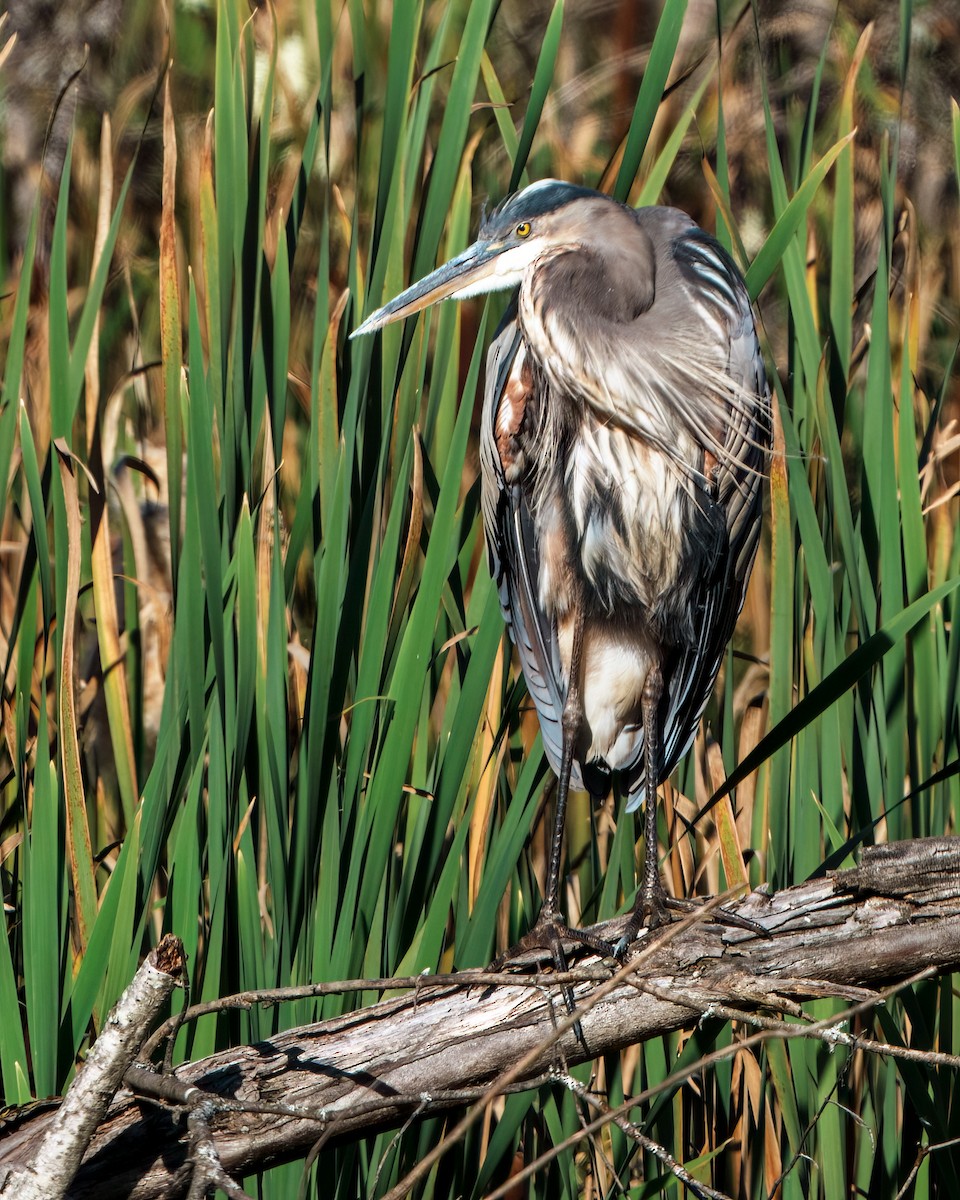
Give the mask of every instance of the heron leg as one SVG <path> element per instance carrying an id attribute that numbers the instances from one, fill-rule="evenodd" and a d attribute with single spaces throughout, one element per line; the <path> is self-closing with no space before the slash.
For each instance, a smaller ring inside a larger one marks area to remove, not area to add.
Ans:
<path id="1" fill-rule="evenodd" d="M 608 956 L 611 946 L 603 939 L 580 930 L 570 928 L 562 919 L 559 900 L 560 875 L 567 804 L 576 741 L 581 729 L 583 718 L 581 672 L 584 626 L 583 610 L 578 600 L 575 606 L 568 689 L 561 717 L 562 747 L 554 823 L 543 902 L 536 924 L 520 941 L 492 964 L 492 969 L 500 969 L 508 962 L 533 949 L 547 951 L 558 973 L 568 970 L 563 940 L 580 943 Z M 576 1010 L 572 990 L 565 986 L 563 991 L 566 1008 L 571 1015 Z M 575 1037 L 586 1046 L 581 1024 L 578 1020 L 574 1027 Z"/>
<path id="2" fill-rule="evenodd" d="M 662 673 L 656 664 L 648 673 L 641 699 L 644 730 L 645 778 L 645 855 L 643 879 L 633 911 L 621 937 L 614 948 L 615 957 L 622 958 L 631 942 L 635 940 L 641 927 L 645 926 L 650 933 L 668 923 L 670 908 L 685 912 L 697 911 L 697 901 L 678 900 L 666 894 L 659 867 L 657 837 L 657 782 L 659 778 L 660 744 L 659 706 L 663 690 Z M 747 930 L 765 938 L 769 932 L 756 922 L 722 908 L 716 908 L 711 918 L 718 923 Z"/>
<path id="3" fill-rule="evenodd" d="M 578 602 L 575 607 L 568 690 L 561 717 L 562 733 L 561 761 L 557 792 L 555 818 L 544 898 L 540 918 L 554 920 L 559 918 L 559 886 L 568 795 L 571 776 L 575 743 L 583 722 L 583 708 L 581 682 L 581 670 L 584 624 L 582 607 Z"/>
<path id="4" fill-rule="evenodd" d="M 664 890 L 659 867 L 657 836 L 657 817 L 660 752 L 660 730 L 659 707 L 663 691 L 663 679 L 659 666 L 655 663 L 648 672 L 642 695 L 642 712 L 644 728 L 645 762 L 645 855 L 643 885 L 640 895 L 642 911 L 648 916 L 651 928 L 662 924 L 667 917 Z"/>
<path id="5" fill-rule="evenodd" d="M 561 938 L 577 942 L 605 955 L 609 954 L 610 946 L 605 940 L 584 930 L 572 929 L 563 922 L 560 912 L 559 893 L 567 803 L 576 741 L 581 730 L 584 717 L 582 694 L 582 658 L 584 634 L 584 617 L 583 608 L 579 600 L 575 602 L 568 689 L 561 717 L 562 735 L 561 761 L 558 782 L 554 827 L 543 903 L 536 925 L 520 944 L 547 947 L 551 952 L 558 970 L 566 970 Z"/>
<path id="6" fill-rule="evenodd" d="M 659 666 L 655 663 L 649 670 L 643 687 L 641 706 L 644 733 L 645 815 L 645 853 L 643 879 L 629 922 L 615 948 L 615 954 L 620 958 L 644 924 L 651 931 L 668 922 L 667 899 L 659 868 L 657 836 L 657 815 L 660 750 L 660 728 L 659 707 L 663 692 L 663 678 Z"/>
<path id="7" fill-rule="evenodd" d="M 565 971 L 567 967 L 562 938 L 575 933 L 562 922 L 559 900 L 560 876 L 568 795 L 576 740 L 583 720 L 583 708 L 580 682 L 584 623 L 582 607 L 578 600 L 574 606 L 574 621 L 567 694 L 561 716 L 562 736 L 561 760 L 556 799 L 556 806 L 544 896 L 540 912 L 535 927 L 519 942 L 519 948 L 542 947 L 549 952 L 558 971 Z M 568 1009 L 572 1010 L 572 997 L 567 990 L 565 994 Z"/>

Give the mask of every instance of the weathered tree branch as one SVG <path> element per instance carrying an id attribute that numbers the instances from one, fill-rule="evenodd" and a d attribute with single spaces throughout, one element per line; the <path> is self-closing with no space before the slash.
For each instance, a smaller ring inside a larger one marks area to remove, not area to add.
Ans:
<path id="1" fill-rule="evenodd" d="M 755 1022 L 766 1037 L 782 1027 L 769 1013 L 803 1014 L 799 1002 L 810 997 L 839 996 L 872 1005 L 875 989 L 926 971 L 946 972 L 960 967 L 960 839 L 932 839 L 867 849 L 861 866 L 767 896 L 756 892 L 734 908 L 767 929 L 769 937 L 702 922 L 663 938 L 631 960 L 632 974 L 604 982 L 582 981 L 574 987 L 586 1048 L 570 1028 L 560 989 L 505 976 L 497 985 L 477 984 L 468 971 L 459 985 L 426 983 L 413 994 L 177 1068 L 172 1077 L 157 1077 L 150 1105 L 123 1088 L 101 1124 L 68 1194 L 73 1197 L 148 1197 L 184 1195 L 190 1184 L 192 1168 L 184 1138 L 198 1096 L 206 1107 L 206 1135 L 223 1169 L 234 1176 L 306 1153 L 319 1139 L 359 1137 L 421 1115 L 464 1105 L 529 1055 L 515 1086 L 533 1086 L 553 1071 L 696 1022 L 708 1013 Z M 6 1135 L 0 1147 L 0 1167 L 20 1162 L 53 1117 L 42 1113 Z M 609 922 L 601 932 L 614 941 L 621 922 Z M 127 1081 L 148 1090 L 138 1069 Z"/>
<path id="2" fill-rule="evenodd" d="M 55 1200 L 67 1192 L 94 1133 L 103 1118 L 125 1075 L 185 968 L 185 953 L 180 939 L 167 934 L 145 960 L 111 1012 L 102 1031 L 57 1110 L 43 1121 L 43 1130 L 35 1130 L 26 1162 L 12 1167 L 0 1180 L 0 1195 L 24 1200 Z"/>

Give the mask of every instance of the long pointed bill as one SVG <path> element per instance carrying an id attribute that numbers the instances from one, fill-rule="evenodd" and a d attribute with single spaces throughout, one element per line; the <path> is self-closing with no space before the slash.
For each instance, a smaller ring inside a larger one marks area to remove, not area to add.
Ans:
<path id="1" fill-rule="evenodd" d="M 504 271 L 507 247 L 502 243 L 477 242 L 373 313 L 349 336 L 353 338 L 374 332 L 387 324 L 407 317 L 438 301 L 449 298 L 461 298 L 515 286 L 518 281 L 516 271 Z"/>

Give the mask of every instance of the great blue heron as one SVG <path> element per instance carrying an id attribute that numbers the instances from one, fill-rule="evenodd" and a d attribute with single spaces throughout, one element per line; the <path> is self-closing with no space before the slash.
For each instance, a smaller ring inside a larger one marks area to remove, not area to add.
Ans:
<path id="1" fill-rule="evenodd" d="M 569 786 L 603 797 L 618 772 L 633 810 L 645 799 L 645 866 L 634 912 L 618 951 L 635 937 L 644 920 L 651 929 L 663 921 L 667 902 L 658 867 L 656 820 L 657 789 L 692 742 L 742 605 L 761 530 L 761 484 L 770 440 L 770 398 L 749 298 L 741 274 L 723 248 L 681 211 L 663 207 L 632 209 L 594 190 L 546 179 L 508 198 L 483 221 L 477 242 L 368 317 L 352 335 L 367 334 L 439 300 L 509 289 L 515 294 L 488 355 L 481 433 L 482 499 L 488 551 L 505 618 L 539 716 L 546 755 L 559 778 L 555 826 L 543 906 L 533 937 L 556 948 L 563 926 L 558 901 L 563 826 Z"/>

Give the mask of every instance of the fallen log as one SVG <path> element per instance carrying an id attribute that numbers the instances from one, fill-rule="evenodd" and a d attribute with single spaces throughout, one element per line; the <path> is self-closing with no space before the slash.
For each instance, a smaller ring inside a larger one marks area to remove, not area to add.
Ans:
<path id="1" fill-rule="evenodd" d="M 425 981 L 409 994 L 318 1024 L 287 1031 L 257 1045 L 242 1046 L 178 1067 L 169 1076 L 134 1067 L 90 1142 L 69 1197 L 170 1197 L 186 1194 L 193 1174 L 187 1122 L 203 1103 L 205 1144 L 226 1173 L 237 1177 L 304 1154 L 320 1140 L 361 1138 L 417 1116 L 462 1107 L 500 1081 L 513 1089 L 539 1085 L 550 1072 L 701 1021 L 707 1013 L 749 1020 L 749 1014 L 785 1014 L 803 1022 L 802 1000 L 834 995 L 867 1007 L 881 998 L 876 990 L 924 972 L 945 973 L 960 967 L 960 837 L 906 842 L 864 850 L 861 865 L 769 895 L 759 891 L 727 907 L 763 927 L 767 935 L 690 918 L 645 948 L 641 939 L 621 970 L 588 956 L 566 979 L 576 1003 L 582 1039 L 568 1016 L 560 977 L 463 972 L 453 980 Z M 41 1111 L 6 1130 L 0 1140 L 0 1174 L 27 1161 L 52 1115 Z M 593 929 L 615 942 L 623 919 Z"/>

